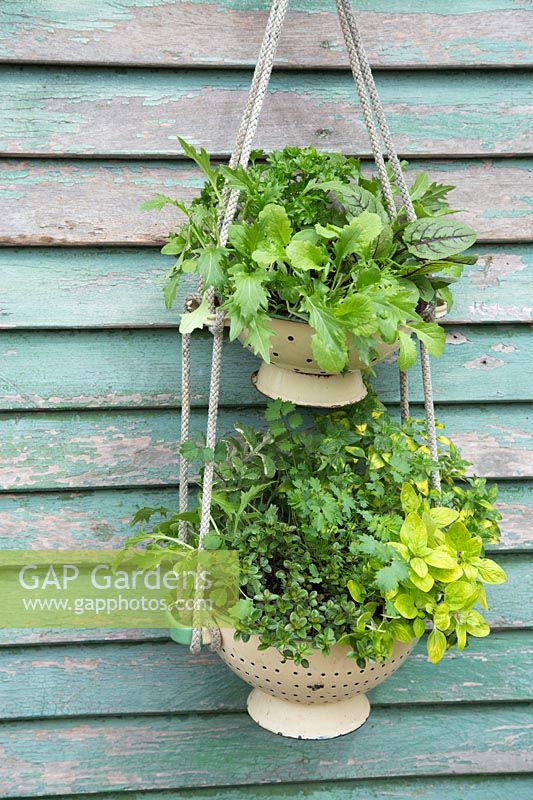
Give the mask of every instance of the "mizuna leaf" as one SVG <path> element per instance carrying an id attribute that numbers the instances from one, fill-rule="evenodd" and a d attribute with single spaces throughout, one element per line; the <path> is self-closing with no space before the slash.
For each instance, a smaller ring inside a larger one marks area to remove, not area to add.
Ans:
<path id="1" fill-rule="evenodd" d="M 304 299 L 303 307 L 308 311 L 310 324 L 315 329 L 315 333 L 312 338 L 312 348 L 315 359 L 320 367 L 328 373 L 339 373 L 346 366 L 348 354 L 345 329 L 332 312 L 321 306 L 318 298 L 309 297 Z"/>
<path id="2" fill-rule="evenodd" d="M 426 346 L 431 355 L 438 357 L 442 355 L 445 344 L 445 331 L 436 323 L 424 322 L 420 322 L 409 325 L 415 334 Z"/>
<path id="3" fill-rule="evenodd" d="M 219 289 L 224 285 L 225 277 L 221 264 L 223 258 L 225 254 L 225 249 L 217 247 L 210 247 L 202 252 L 198 259 L 198 272 L 202 277 L 206 285 Z"/>
<path id="4" fill-rule="evenodd" d="M 286 253 L 292 267 L 296 270 L 306 271 L 315 270 L 321 270 L 328 258 L 326 251 L 322 248 L 309 241 L 293 239 L 286 249 Z"/>
<path id="5" fill-rule="evenodd" d="M 476 234 L 472 229 L 461 223 L 447 218 L 434 218 L 430 217 L 417 220 L 407 225 L 404 234 L 404 241 L 410 253 L 423 260 L 437 261 L 458 254 L 472 246 L 476 240 Z"/>
<path id="6" fill-rule="evenodd" d="M 291 236 L 292 230 L 289 219 L 284 207 L 276 204 L 268 204 L 262 210 L 259 215 L 259 221 L 265 237 L 270 240 L 283 247 L 289 242 Z"/>
<path id="7" fill-rule="evenodd" d="M 243 317 L 247 320 L 252 319 L 260 309 L 266 309 L 268 302 L 268 296 L 263 284 L 266 277 L 265 273 L 249 273 L 239 272 L 234 275 L 234 291 L 233 300 Z"/>
<path id="8" fill-rule="evenodd" d="M 179 202 L 162 194 L 157 194 L 152 198 L 144 202 L 140 208 L 145 211 L 154 210 L 162 210 L 166 205 L 170 205 L 179 206 Z"/>
<path id="9" fill-rule="evenodd" d="M 255 354 L 260 356 L 265 362 L 270 363 L 270 340 L 274 332 L 268 323 L 268 319 L 265 314 L 258 314 L 252 318 L 248 324 L 248 336 L 245 345 L 250 344 Z"/>
<path id="10" fill-rule="evenodd" d="M 400 370 L 406 371 L 415 364 L 417 357 L 417 352 L 416 345 L 411 336 L 403 331 L 399 331 L 398 333 L 400 344 L 400 349 L 397 363 Z"/>
<path id="11" fill-rule="evenodd" d="M 335 309 L 335 315 L 354 335 L 363 336 L 371 336 L 377 329 L 377 319 L 371 302 L 369 298 L 361 294 L 355 294 L 344 299 Z"/>
<path id="12" fill-rule="evenodd" d="M 205 295 L 200 305 L 193 311 L 182 314 L 179 330 L 181 334 L 189 334 L 195 330 L 203 328 L 212 313 L 206 296 Z"/>
<path id="13" fill-rule="evenodd" d="M 378 214 L 365 211 L 343 228 L 336 243 L 335 248 L 337 263 L 340 264 L 348 255 L 355 254 L 363 254 L 367 252 L 371 244 L 377 239 L 381 232 L 383 224 Z"/>

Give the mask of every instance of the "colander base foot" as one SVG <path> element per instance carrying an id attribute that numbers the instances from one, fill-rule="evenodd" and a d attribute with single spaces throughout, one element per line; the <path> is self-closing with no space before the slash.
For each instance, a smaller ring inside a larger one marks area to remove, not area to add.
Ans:
<path id="1" fill-rule="evenodd" d="M 323 375 L 298 372 L 263 362 L 258 372 L 253 375 L 252 382 L 259 392 L 271 398 L 292 402 L 297 405 L 329 408 L 346 406 L 360 401 L 366 396 L 367 390 L 362 379 L 361 371 L 350 372 L 345 374 Z"/>
<path id="2" fill-rule="evenodd" d="M 296 703 L 275 697 L 257 688 L 249 695 L 247 703 L 248 713 L 257 724 L 269 731 L 285 737 L 301 739 L 330 739 L 353 732 L 363 725 L 370 715 L 370 704 L 365 694 L 359 694 L 354 697 L 336 702 L 315 704 Z"/>

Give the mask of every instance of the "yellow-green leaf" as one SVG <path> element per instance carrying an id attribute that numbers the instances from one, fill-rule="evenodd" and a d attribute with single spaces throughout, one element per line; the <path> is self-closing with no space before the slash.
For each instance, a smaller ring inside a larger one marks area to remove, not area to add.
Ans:
<path id="1" fill-rule="evenodd" d="M 467 614 L 465 622 L 467 632 L 473 636 L 481 638 L 488 636 L 490 632 L 490 628 L 488 624 L 480 613 L 474 610 L 472 610 Z"/>
<path id="2" fill-rule="evenodd" d="M 428 538 L 426 528 L 420 516 L 412 511 L 406 518 L 400 530 L 400 538 L 403 544 L 407 546 L 413 555 L 419 555 L 422 550 L 426 547 Z"/>
<path id="3" fill-rule="evenodd" d="M 446 532 L 445 537 L 448 544 L 457 550 L 462 550 L 469 542 L 471 537 L 469 532 L 465 525 L 460 521 L 458 519 Z"/>
<path id="4" fill-rule="evenodd" d="M 438 663 L 442 658 L 446 650 L 446 637 L 439 629 L 434 628 L 429 635 L 427 643 L 427 648 L 429 659 L 432 663 Z"/>
<path id="5" fill-rule="evenodd" d="M 448 585 L 445 590 L 445 600 L 451 611 L 468 609 L 474 604 L 478 596 L 478 586 L 469 582 L 464 580 L 460 580 Z"/>
<path id="6" fill-rule="evenodd" d="M 351 596 L 355 601 L 359 603 L 363 602 L 364 598 L 364 593 L 362 589 L 361 585 L 353 580 L 349 580 L 347 585 L 349 592 Z"/>
<path id="7" fill-rule="evenodd" d="M 450 627 L 451 619 L 449 612 L 449 608 L 445 603 L 438 605 L 435 611 L 433 617 L 433 622 L 435 627 L 441 630 L 445 631 Z"/>
<path id="8" fill-rule="evenodd" d="M 465 625 L 458 624 L 456 625 L 457 645 L 458 649 L 461 653 L 466 646 L 467 641 L 467 637 Z"/>
<path id="9" fill-rule="evenodd" d="M 474 563 L 477 568 L 478 568 L 479 576 L 485 583 L 492 584 L 501 584 L 506 582 L 506 574 L 502 568 L 494 561 L 490 559 L 476 559 Z"/>
<path id="10" fill-rule="evenodd" d="M 440 569 L 435 567 L 431 567 L 431 573 L 435 579 L 440 582 L 449 584 L 453 582 L 457 581 L 461 578 L 463 574 L 463 570 L 461 566 L 457 565 L 454 569 Z"/>
<path id="11" fill-rule="evenodd" d="M 412 583 L 419 589 L 424 592 L 429 592 L 432 588 L 434 584 L 434 578 L 429 574 L 423 577 L 421 577 L 411 570 L 409 572 L 409 577 Z"/>
<path id="12" fill-rule="evenodd" d="M 418 616 L 413 622 L 413 630 L 416 637 L 419 638 L 424 634 L 425 630 L 425 625 L 423 620 Z"/>
<path id="13" fill-rule="evenodd" d="M 424 578 L 428 573 L 428 566 L 424 560 L 418 557 L 413 557 L 410 562 L 410 565 L 412 569 L 419 577 Z"/>
<path id="14" fill-rule="evenodd" d="M 409 623 L 403 620 L 393 620 L 390 624 L 389 629 L 394 639 L 404 643 L 409 643 L 413 638 L 413 632 Z"/>
<path id="15" fill-rule="evenodd" d="M 398 611 L 404 618 L 411 619 L 415 618 L 418 612 L 410 595 L 404 593 L 400 593 L 394 598 L 393 603 Z"/>
<path id="16" fill-rule="evenodd" d="M 452 524 L 459 516 L 458 512 L 454 509 L 443 507 L 435 507 L 430 509 L 429 513 L 433 521 L 440 527 L 445 527 Z"/>
<path id="17" fill-rule="evenodd" d="M 416 512 L 420 505 L 420 499 L 417 493 L 411 485 L 407 483 L 403 483 L 401 491 L 401 503 L 404 514 L 408 514 L 412 512 Z"/>
<path id="18" fill-rule="evenodd" d="M 441 569 L 454 569 L 457 565 L 457 561 L 449 552 L 445 546 L 440 546 L 431 551 L 429 554 L 424 557 L 425 562 L 431 566 Z"/>

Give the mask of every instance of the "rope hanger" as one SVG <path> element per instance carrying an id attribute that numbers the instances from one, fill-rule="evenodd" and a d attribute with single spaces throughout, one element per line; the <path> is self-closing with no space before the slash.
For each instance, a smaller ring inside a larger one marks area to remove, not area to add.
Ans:
<path id="1" fill-rule="evenodd" d="M 392 222 L 396 218 L 397 210 L 383 150 L 386 154 L 409 222 L 415 221 L 417 217 L 389 128 L 351 5 L 349 0 L 336 0 L 336 6 L 351 68 L 383 193 L 388 214 Z M 246 105 L 229 163 L 232 168 L 240 166 L 246 169 L 273 66 L 276 50 L 290 0 L 273 0 Z M 214 321 L 210 328 L 213 338 L 210 388 L 205 446 L 214 450 L 216 442 L 224 325 L 224 312 L 215 307 L 214 289 L 210 286 L 207 295 Z M 430 453 L 435 466 L 432 476 L 433 486 L 440 491 L 440 477 L 437 467 L 438 460 L 437 439 L 429 353 L 424 343 L 420 342 L 420 352 L 425 412 Z M 182 339 L 182 386 L 181 445 L 189 439 L 191 403 L 191 334 L 183 334 Z M 202 549 L 209 529 L 214 471 L 214 462 L 207 462 L 204 472 L 198 547 Z M 237 210 L 239 191 L 226 188 L 223 196 L 224 205 L 219 234 L 219 244 L 223 247 L 227 244 L 229 230 Z M 179 511 L 184 514 L 188 507 L 189 462 L 181 455 L 179 477 Z M 400 401 L 402 421 L 409 417 L 408 374 L 400 371 Z M 202 629 L 195 626 L 190 651 L 199 653 L 202 642 Z M 221 643 L 220 630 L 211 628 L 209 631 L 212 649 L 220 649 Z M 187 522 L 179 521 L 179 540 L 185 542 L 187 535 Z M 434 310 L 430 309 L 424 318 L 434 320 Z"/>

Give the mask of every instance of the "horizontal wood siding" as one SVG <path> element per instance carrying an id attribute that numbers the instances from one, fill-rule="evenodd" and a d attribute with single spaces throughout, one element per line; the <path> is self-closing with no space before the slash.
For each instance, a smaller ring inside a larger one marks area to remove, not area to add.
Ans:
<path id="1" fill-rule="evenodd" d="M 167 312 L 162 301 L 162 291 L 165 273 L 174 261 L 169 257 L 163 259 L 156 248 L 12 248 L 0 249 L 0 272 L 4 279 L 0 302 L 0 329 L 107 328 L 177 327 L 184 298 L 195 288 L 195 279 L 183 279 L 176 299 L 175 310 Z M 475 246 L 481 260 L 474 266 L 467 267 L 453 307 L 444 320 L 445 325 L 460 323 L 529 322 L 532 318 L 533 298 L 533 249 L 531 245 L 494 244 Z M 76 304 L 76 316 L 72 315 L 73 297 Z"/>
<path id="2" fill-rule="evenodd" d="M 200 173 L 188 163 L 168 161 L 35 160 L 0 159 L 0 179 L 5 210 L 0 219 L 0 244 L 13 245 L 155 245 L 163 243 L 169 231 L 174 229 L 180 218 L 175 209 L 153 212 L 142 211 L 140 206 L 157 192 L 190 200 L 197 194 L 202 183 Z M 462 209 L 461 218 L 476 228 L 481 243 L 531 242 L 533 238 L 533 163 L 530 158 L 516 159 L 507 158 L 448 161 L 412 162 L 412 181 L 420 169 L 427 170 L 431 178 L 457 187 L 450 197 L 455 208 Z"/>
<path id="3" fill-rule="evenodd" d="M 175 2 L 168 0 L 94 0 L 89 4 L 73 0 L 42 4 L 34 15 L 28 12 L 28 0 L 9 0 L 5 7 L 0 9 L 0 26 L 4 32 L 0 44 L 0 59 L 10 62 L 179 66 L 252 66 L 256 58 L 267 16 L 265 0 L 208 0 Z M 442 0 L 358 0 L 363 35 L 373 64 L 381 67 L 488 66 L 512 66 L 533 64 L 531 5 L 527 0 L 466 0 L 443 4 Z M 284 67 L 318 67 L 322 69 L 346 67 L 347 62 L 333 0 L 293 0 L 277 54 L 277 64 Z"/>
<path id="4" fill-rule="evenodd" d="M 373 715 L 357 734 L 329 742 L 300 742 L 276 738 L 255 726 L 245 714 L 246 687 L 208 650 L 196 657 L 169 641 L 166 630 L 0 630 L 0 797 L 81 800 L 415 800 L 528 800 L 531 796 L 531 587 L 533 445 L 531 347 L 533 280 L 533 169 L 531 84 L 533 12 L 530 0 L 353 0 L 398 148 L 411 162 L 411 176 L 427 169 L 433 179 L 457 185 L 451 203 L 479 233 L 479 263 L 467 268 L 445 323 L 448 348 L 432 366 L 438 416 L 479 475 L 500 483 L 502 542 L 490 548 L 507 571 L 508 584 L 489 588 L 491 635 L 434 667 L 427 662 L 422 641 L 403 669 L 372 693 Z M 140 506 L 177 504 L 180 403 L 179 308 L 193 281 L 183 281 L 174 311 L 165 311 L 160 293 L 170 261 L 157 251 L 179 219 L 174 209 L 143 213 L 141 204 L 157 192 L 192 199 L 203 182 L 197 169 L 183 157 L 176 136 L 181 134 L 225 161 L 229 154 L 266 17 L 267 0 L 110 0 L 38 2 L 11 0 L 0 4 L 0 491 L 0 548 L 117 548 L 129 533 L 130 514 Z M 256 142 L 265 148 L 304 143 L 363 156 L 363 169 L 370 171 L 369 150 L 332 0 L 292 0 Z M 260 426 L 264 400 L 249 384 L 257 360 L 236 343 L 225 346 L 220 431 L 228 431 L 237 419 Z M 210 336 L 201 334 L 194 339 L 193 431 L 202 431 L 206 422 Z M 398 413 L 397 371 L 393 359 L 377 368 L 373 386 L 394 413 Z M 414 414 L 423 415 L 418 367 L 410 379 Z"/>
<path id="5" fill-rule="evenodd" d="M 48 155 L 164 157 L 182 154 L 175 134 L 208 148 L 213 155 L 229 156 L 251 79 L 251 72 L 173 71 L 2 67 L 0 73 L 3 90 L 3 114 L 0 120 L 0 154 Z M 387 73 L 375 76 L 399 153 L 408 156 L 457 154 L 463 156 L 498 154 L 519 155 L 527 153 L 531 129 L 532 102 L 527 72 L 501 72 L 441 73 L 437 72 Z M 292 73 L 277 73 L 272 78 L 256 140 L 256 145 L 270 150 L 288 145 L 304 144 L 361 155 L 372 154 L 350 72 L 309 73 L 299 76 L 296 87 Z"/>
<path id="6" fill-rule="evenodd" d="M 530 709 L 525 704 L 479 705 L 376 707 L 366 725 L 358 731 L 356 745 L 353 736 L 326 741 L 297 741 L 275 737 L 258 727 L 246 714 L 226 713 L 145 716 L 126 718 L 83 718 L 78 720 L 22 721 L 9 724 L 1 733 L 5 756 L 0 762 L 0 797 L 20 797 L 41 793 L 63 794 L 105 791 L 183 788 L 326 780 L 411 777 L 423 772 L 426 776 L 456 774 L 527 774 L 531 767 Z M 376 737 L 386 742 L 386 747 L 376 749 Z"/>

